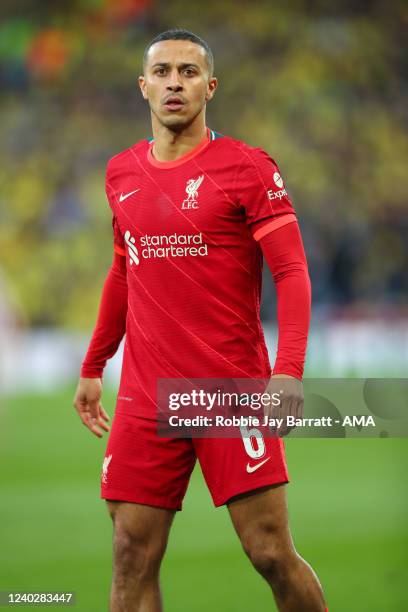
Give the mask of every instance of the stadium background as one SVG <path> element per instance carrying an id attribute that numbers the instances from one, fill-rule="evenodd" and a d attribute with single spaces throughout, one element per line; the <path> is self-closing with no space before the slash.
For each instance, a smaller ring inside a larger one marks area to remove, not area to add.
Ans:
<path id="1" fill-rule="evenodd" d="M 205 4 L 183 1 L 127 0 L 3 1 L 0 11 L 0 379 L 1 389 L 0 426 L 0 590 L 76 590 L 78 611 L 106 610 L 110 576 L 111 526 L 99 497 L 98 479 L 105 443 L 95 439 L 80 424 L 71 405 L 78 371 L 95 319 L 102 283 L 112 257 L 111 220 L 104 193 L 104 170 L 107 158 L 150 133 L 148 112 L 136 86 L 144 45 L 157 33 L 173 26 L 187 27 L 205 38 L 213 48 L 220 89 L 208 108 L 208 124 L 216 130 L 265 148 L 279 163 L 301 223 L 312 279 L 314 305 L 307 374 L 315 376 L 406 376 L 408 356 L 407 76 L 408 54 L 403 35 L 408 19 L 407 3 L 350 0 L 340 3 L 300 0 L 294 2 L 209 0 Z M 293 483 L 289 488 L 290 514 L 297 547 L 315 567 L 325 587 L 331 611 L 405 611 L 408 607 L 406 586 L 407 540 L 406 440 L 288 440 L 288 461 Z M 183 513 L 177 516 L 163 570 L 163 585 L 168 611 L 197 612 L 211 608 L 225 612 L 274 609 L 267 589 L 245 560 L 224 509 L 213 510 L 199 471 L 194 474 Z M 273 359 L 275 337 L 273 289 L 266 269 L 262 314 Z M 103 405 L 112 414 L 120 357 L 109 364 Z"/>

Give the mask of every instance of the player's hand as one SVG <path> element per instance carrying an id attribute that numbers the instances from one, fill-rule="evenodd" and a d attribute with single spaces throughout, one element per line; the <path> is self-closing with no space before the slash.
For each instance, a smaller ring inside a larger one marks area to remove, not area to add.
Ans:
<path id="1" fill-rule="evenodd" d="M 274 394 L 279 394 L 280 404 L 276 405 L 271 404 L 265 408 L 265 414 L 270 418 L 276 418 L 283 419 L 283 425 L 280 427 L 271 427 L 270 429 L 279 436 L 286 436 L 294 427 L 287 426 L 287 416 L 292 416 L 296 418 L 303 418 L 304 401 L 303 384 L 299 379 L 285 374 L 276 374 L 271 377 L 266 390 L 271 397 Z"/>
<path id="2" fill-rule="evenodd" d="M 84 378 L 80 377 L 75 395 L 73 404 L 78 413 L 83 424 L 93 433 L 100 438 L 104 435 L 102 430 L 108 432 L 110 429 L 107 423 L 109 416 L 103 408 L 101 403 L 102 387 L 102 380 L 99 378 Z"/>

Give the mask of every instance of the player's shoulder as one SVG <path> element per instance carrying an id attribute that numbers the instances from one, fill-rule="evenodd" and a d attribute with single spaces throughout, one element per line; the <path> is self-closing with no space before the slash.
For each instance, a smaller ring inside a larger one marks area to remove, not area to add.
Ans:
<path id="1" fill-rule="evenodd" d="M 131 159 L 134 163 L 134 157 L 137 157 L 148 149 L 151 138 L 144 138 L 139 141 L 116 154 L 108 160 L 106 170 L 107 175 L 110 174 L 116 170 L 123 168 Z"/>
<path id="2" fill-rule="evenodd" d="M 261 163 L 271 163 L 276 164 L 275 160 L 270 155 L 267 151 L 260 147 L 252 146 L 241 140 L 225 135 L 219 135 L 219 145 L 225 152 L 234 157 L 236 162 L 242 166 L 248 165 L 251 166 Z"/>

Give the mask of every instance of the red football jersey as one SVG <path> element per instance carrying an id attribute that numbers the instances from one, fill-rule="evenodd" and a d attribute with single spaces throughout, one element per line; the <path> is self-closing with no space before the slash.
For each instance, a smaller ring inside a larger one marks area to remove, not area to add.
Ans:
<path id="1" fill-rule="evenodd" d="M 206 139 L 192 151 L 173 162 L 158 162 L 152 155 L 152 141 L 143 140 L 112 158 L 107 167 L 106 190 L 113 217 L 115 250 L 127 258 L 128 306 L 123 364 L 116 411 L 151 416 L 156 413 L 156 387 L 158 378 L 269 378 L 271 370 L 259 316 L 263 257 L 258 241 L 265 233 L 291 218 L 294 211 L 276 163 L 262 150 L 208 130 Z"/>

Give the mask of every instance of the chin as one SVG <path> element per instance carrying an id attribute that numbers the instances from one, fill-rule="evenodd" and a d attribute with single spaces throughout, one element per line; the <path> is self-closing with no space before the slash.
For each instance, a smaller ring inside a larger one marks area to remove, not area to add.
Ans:
<path id="1" fill-rule="evenodd" d="M 161 123 L 166 127 L 173 130 L 179 130 L 184 128 L 191 123 L 191 118 L 176 116 L 167 116 L 161 118 Z"/>

